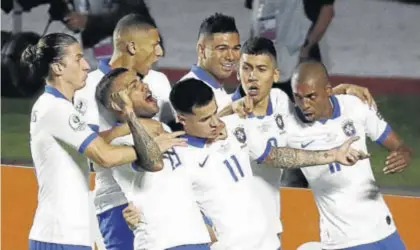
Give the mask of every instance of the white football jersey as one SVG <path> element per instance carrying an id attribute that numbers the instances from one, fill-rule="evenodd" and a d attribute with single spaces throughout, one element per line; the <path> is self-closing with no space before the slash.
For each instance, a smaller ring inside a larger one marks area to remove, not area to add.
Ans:
<path id="1" fill-rule="evenodd" d="M 91 127 L 97 131 L 103 131 L 111 128 L 117 123 L 112 113 L 110 112 L 97 101 L 95 95 L 97 86 L 102 77 L 111 70 L 109 64 L 109 59 L 99 61 L 98 69 L 88 74 L 88 76 L 85 87 L 77 91 L 74 98 L 75 107 L 80 112 Z M 96 213 L 98 214 L 123 204 L 127 204 L 127 200 L 118 184 L 115 182 L 110 169 L 104 168 L 95 163 L 91 163 L 96 173 L 95 178 L 95 201 Z M 158 100 L 160 111 L 155 118 L 160 118 L 170 120 L 171 112 L 169 101 L 170 86 L 167 77 L 162 73 L 152 70 L 145 76 L 144 80 L 149 86 L 152 92 Z"/>
<path id="2" fill-rule="evenodd" d="M 87 122 L 91 128 L 99 132 L 110 129 L 115 125 L 116 121 L 111 112 L 110 112 L 97 101 L 95 95 L 97 86 L 102 77 L 111 70 L 110 66 L 108 64 L 109 60 L 100 60 L 99 63 L 98 69 L 89 73 L 86 82 L 86 86 L 75 93 L 74 102 L 75 107 Z M 94 201 L 96 213 L 99 214 L 113 208 L 127 203 L 127 200 L 120 188 L 113 178 L 111 169 L 103 167 L 93 162 L 88 161 L 95 171 L 95 178 Z"/>
<path id="3" fill-rule="evenodd" d="M 142 223 L 134 230 L 135 236 L 134 244 L 136 249 L 160 250 L 182 245 L 197 244 L 204 244 L 210 242 L 209 234 L 205 225 L 200 211 L 195 201 L 193 193 L 192 186 L 187 174 L 183 168 L 176 168 L 180 165 L 173 161 L 178 159 L 174 158 L 171 149 L 165 154 L 164 163 L 164 167 L 161 171 L 155 172 L 148 172 L 140 170 L 136 171 L 131 164 L 118 167 L 112 169 L 115 179 L 126 195 L 129 201 L 133 201 L 134 205 L 139 209 Z M 130 136 L 121 137 L 114 140 L 113 144 L 123 145 L 134 145 L 131 134 Z"/>
<path id="4" fill-rule="evenodd" d="M 396 229 L 390 212 L 376 186 L 369 159 L 365 159 L 352 166 L 342 166 L 337 163 L 320 166 L 302 168 L 304 174 L 308 181 L 313 193 L 320 215 L 321 241 L 324 249 L 340 249 L 378 241 L 392 234 Z M 289 133 L 289 139 L 288 144 L 293 147 L 311 150 L 323 150 L 339 146 L 352 136 L 360 136 L 359 140 L 353 143 L 351 147 L 367 152 L 366 135 L 372 140 L 380 143 L 384 140 L 391 130 L 389 126 L 382 118 L 376 110 L 370 108 L 355 97 L 347 95 L 337 95 L 330 98 L 334 110 L 331 119 L 318 121 L 311 124 L 303 124 L 298 133 L 293 135 Z"/>
<path id="5" fill-rule="evenodd" d="M 221 84 L 209 73 L 200 67 L 196 65 L 193 65 L 190 71 L 186 75 L 181 78 L 181 80 L 186 80 L 184 79 L 192 78 L 200 80 L 207 84 L 210 88 L 211 87 L 214 93 L 216 102 L 218 106 L 219 111 L 226 106 L 230 104 L 231 104 L 232 100 L 231 99 L 231 95 L 227 93 Z"/>
<path id="6" fill-rule="evenodd" d="M 228 134 L 227 139 L 210 144 L 205 144 L 205 139 L 187 136 L 189 147 L 176 147 L 176 156 L 179 160 L 179 169 L 185 168 L 189 172 L 197 202 L 203 213 L 211 219 L 218 239 L 217 249 L 242 250 L 253 249 L 267 250 L 278 249 L 280 244 L 275 231 L 270 227 L 261 202 L 254 190 L 252 171 L 249 158 L 249 149 L 247 145 L 247 133 L 242 120 L 235 115 L 224 118 Z M 265 145 L 253 151 L 253 155 L 256 159 L 264 153 Z"/>
<path id="7" fill-rule="evenodd" d="M 44 94 L 40 96 L 32 108 L 30 128 L 30 144 L 33 161 L 38 184 L 38 203 L 29 237 L 29 239 L 44 242 L 91 246 L 92 240 L 90 233 L 89 202 L 89 167 L 85 166 L 78 166 L 61 144 L 62 142 L 83 153 L 91 141 L 97 137 L 96 133 L 90 129 L 71 103 L 56 89 L 50 85 L 46 85 Z"/>
<path id="8" fill-rule="evenodd" d="M 269 153 L 272 146 L 277 147 L 283 147 L 287 145 L 287 136 L 286 131 L 296 128 L 296 122 L 293 113 L 293 105 L 286 94 L 282 91 L 278 89 L 272 89 L 270 92 L 270 98 L 266 116 L 259 116 L 249 115 L 245 122 L 249 135 L 249 142 L 253 145 L 259 144 L 265 148 L 265 152 L 264 156 Z M 277 233 L 282 233 L 282 225 L 280 219 L 280 183 L 282 172 L 281 168 L 266 165 L 261 162 L 265 159 L 259 159 L 251 162 L 254 178 L 255 190 L 262 201 L 264 205 L 265 212 Z M 232 96 L 232 100 L 237 100 L 242 98 L 237 90 Z"/>

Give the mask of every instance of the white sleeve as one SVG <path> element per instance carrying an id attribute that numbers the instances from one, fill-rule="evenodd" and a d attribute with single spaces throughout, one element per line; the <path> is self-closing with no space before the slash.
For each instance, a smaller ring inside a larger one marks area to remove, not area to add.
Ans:
<path id="1" fill-rule="evenodd" d="M 83 153 L 91 141 L 99 135 L 88 127 L 86 123 L 75 109 L 70 102 L 64 101 L 54 103 L 54 106 L 51 106 L 49 112 L 46 113 L 43 118 L 43 128 L 47 131 L 51 133 L 51 135 L 60 140 L 71 146 L 77 150 L 81 153 Z"/>
<path id="2" fill-rule="evenodd" d="M 77 91 L 76 92 L 74 98 L 74 106 L 77 111 L 81 114 L 83 118 L 86 122 L 91 128 L 93 130 L 97 132 L 99 131 L 99 115 L 98 104 L 95 96 L 96 88 L 96 84 L 93 84 L 93 82 L 88 82 L 85 87 Z"/>
<path id="3" fill-rule="evenodd" d="M 391 131 L 391 128 L 388 123 L 384 120 L 379 112 L 375 109 L 371 108 L 367 105 L 363 104 L 365 111 L 365 117 L 364 123 L 366 132 L 370 139 L 380 144 L 384 143 L 383 142 Z"/>

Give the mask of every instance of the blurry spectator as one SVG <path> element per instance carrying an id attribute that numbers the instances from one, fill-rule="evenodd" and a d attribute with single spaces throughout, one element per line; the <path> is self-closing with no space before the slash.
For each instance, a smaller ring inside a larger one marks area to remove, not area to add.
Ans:
<path id="1" fill-rule="evenodd" d="M 301 49 L 300 57 L 303 59 L 313 59 L 318 61 L 322 61 L 321 53 L 319 47 L 318 43 L 322 38 L 326 31 L 334 16 L 334 7 L 333 5 L 335 0 L 303 0 L 304 5 L 305 13 L 309 20 L 311 20 L 312 24 L 305 41 L 304 45 Z"/>

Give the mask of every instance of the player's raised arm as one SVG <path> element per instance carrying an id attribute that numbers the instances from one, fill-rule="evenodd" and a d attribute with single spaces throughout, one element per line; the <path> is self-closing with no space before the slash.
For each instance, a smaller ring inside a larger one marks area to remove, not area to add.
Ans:
<path id="1" fill-rule="evenodd" d="M 322 165 L 334 162 L 338 162 L 343 165 L 353 165 L 359 160 L 369 157 L 369 155 L 357 150 L 350 148 L 351 144 L 359 139 L 358 137 L 352 137 L 339 147 L 334 149 L 326 150 L 309 151 L 284 147 L 267 147 L 266 154 L 259 157 L 258 161 L 268 164 L 274 167 L 289 168 L 298 168 L 317 165 Z"/>

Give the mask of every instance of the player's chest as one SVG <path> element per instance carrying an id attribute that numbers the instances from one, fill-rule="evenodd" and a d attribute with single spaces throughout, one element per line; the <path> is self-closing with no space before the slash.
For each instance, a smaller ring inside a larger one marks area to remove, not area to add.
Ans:
<path id="1" fill-rule="evenodd" d="M 252 177 L 252 172 L 250 164 L 248 151 L 247 147 L 237 143 L 223 143 L 216 149 L 215 149 L 202 160 L 198 165 L 198 170 L 204 185 L 209 188 L 233 188 L 249 181 Z"/>
<path id="2" fill-rule="evenodd" d="M 264 117 L 263 119 L 256 118 L 248 119 L 246 122 L 246 126 L 249 137 L 247 141 L 250 143 L 256 143 L 261 142 L 265 143 L 270 142 L 274 146 L 278 147 L 287 145 L 286 144 L 287 135 L 286 132 L 289 126 L 289 119 L 287 116 L 280 114 L 272 114 L 274 115 Z"/>

